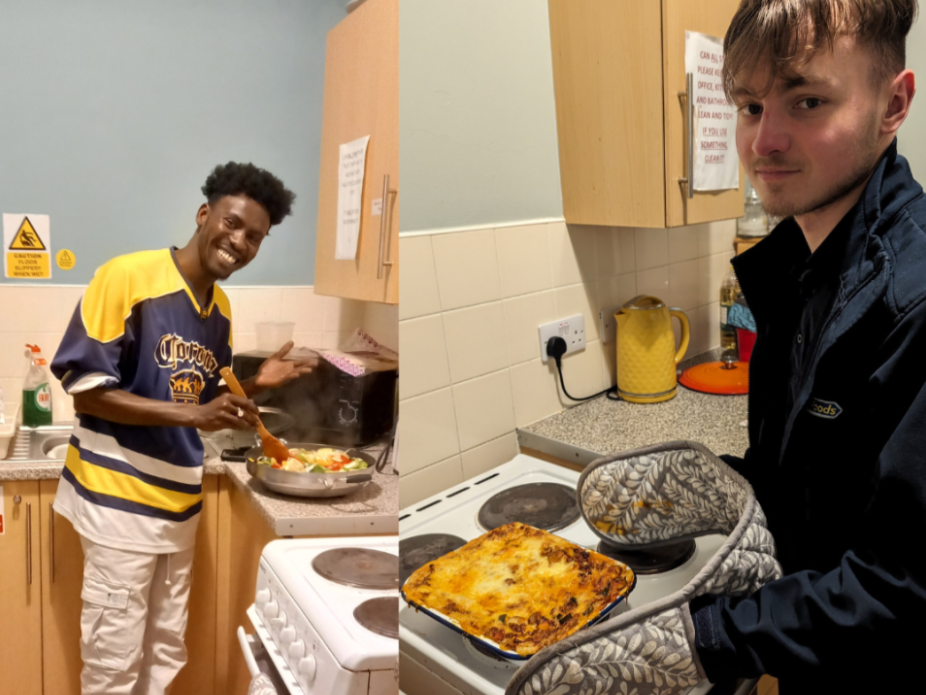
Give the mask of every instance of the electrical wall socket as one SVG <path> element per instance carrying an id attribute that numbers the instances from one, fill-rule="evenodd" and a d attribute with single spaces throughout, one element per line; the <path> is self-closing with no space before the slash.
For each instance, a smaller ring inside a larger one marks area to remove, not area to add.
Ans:
<path id="1" fill-rule="evenodd" d="M 615 341 L 616 337 L 616 323 L 615 314 L 621 311 L 622 305 L 614 305 L 614 306 L 603 308 L 599 312 L 599 333 L 602 343 L 611 343 Z"/>
<path id="2" fill-rule="evenodd" d="M 584 349 L 586 341 L 585 333 L 584 316 L 580 314 L 539 326 L 540 345 L 541 357 L 544 363 L 550 359 L 547 353 L 547 343 L 553 337 L 558 336 L 564 338 L 567 344 L 566 355 Z"/>

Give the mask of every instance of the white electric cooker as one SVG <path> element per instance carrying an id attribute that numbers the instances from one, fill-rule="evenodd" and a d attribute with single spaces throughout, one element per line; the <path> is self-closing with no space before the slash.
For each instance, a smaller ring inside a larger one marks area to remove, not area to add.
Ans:
<path id="1" fill-rule="evenodd" d="M 365 536 L 276 540 L 265 546 L 259 565 L 255 602 L 247 611 L 265 653 L 275 667 L 276 674 L 290 695 L 394 695 L 398 694 L 398 540 L 396 536 Z"/>
<path id="2" fill-rule="evenodd" d="M 583 547 L 604 552 L 599 546 L 600 541 L 578 512 L 575 502 L 575 490 L 580 473 L 520 453 L 508 463 L 400 511 L 400 577 L 403 581 L 416 567 L 481 535 L 494 526 L 516 520 L 543 528 Z M 425 614 L 410 608 L 402 601 L 399 609 L 400 671 L 402 691 L 408 695 L 501 695 L 521 662 L 503 660 L 480 651 L 468 640 Z M 717 551 L 725 540 L 724 535 L 703 536 L 683 548 L 673 557 L 642 561 L 643 570 L 628 562 L 637 572 L 637 585 L 628 598 L 627 609 L 641 606 L 681 589 Z M 687 691 L 691 695 L 703 695 L 713 687 L 705 682 Z"/>

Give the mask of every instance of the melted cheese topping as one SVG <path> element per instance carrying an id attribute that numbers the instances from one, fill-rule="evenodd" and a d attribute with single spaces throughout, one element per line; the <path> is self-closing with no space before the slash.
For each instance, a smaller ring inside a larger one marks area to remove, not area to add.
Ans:
<path id="1" fill-rule="evenodd" d="M 415 571 L 402 588 L 409 603 L 439 612 L 473 635 L 497 643 L 502 649 L 526 656 L 571 634 L 596 618 L 604 608 L 628 592 L 635 580 L 632 570 L 621 563 L 575 545 L 562 538 L 520 523 L 514 523 L 497 528 Z"/>

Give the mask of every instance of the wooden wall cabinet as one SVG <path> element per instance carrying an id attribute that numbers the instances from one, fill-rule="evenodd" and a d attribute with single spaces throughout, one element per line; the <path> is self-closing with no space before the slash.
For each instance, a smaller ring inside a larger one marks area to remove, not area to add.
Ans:
<path id="1" fill-rule="evenodd" d="M 328 33 L 326 54 L 314 290 L 319 294 L 394 304 L 398 304 L 398 201 L 398 0 L 368 0 Z M 354 260 L 335 260 L 339 159 L 339 145 L 370 135 L 367 152 L 357 255 Z M 372 201 L 383 197 L 384 180 L 388 176 L 389 182 L 381 213 L 373 216 Z"/>
<path id="2" fill-rule="evenodd" d="M 687 137 L 686 103 L 678 94 L 686 91 L 685 60 L 685 30 L 694 31 L 723 38 L 740 0 L 549 0 L 549 7 L 561 180 L 566 223 L 614 226 L 663 228 L 741 217 L 744 209 L 744 174 L 740 166 L 740 189 L 716 192 L 695 192 L 693 199 L 688 199 L 687 185 L 681 185 L 677 179 L 687 176 Z"/>

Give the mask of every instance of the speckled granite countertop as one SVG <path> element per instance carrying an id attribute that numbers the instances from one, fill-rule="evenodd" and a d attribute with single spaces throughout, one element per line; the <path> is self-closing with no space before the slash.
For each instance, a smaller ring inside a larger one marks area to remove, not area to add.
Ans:
<path id="1" fill-rule="evenodd" d="M 0 483 L 7 481 L 20 481 L 58 479 L 64 466 L 63 461 L 24 462 L 18 461 L 11 461 L 0 459 Z M 227 464 L 219 460 L 207 460 L 204 464 L 204 475 L 222 475 L 226 472 L 225 468 Z"/>
<path id="2" fill-rule="evenodd" d="M 226 475 L 247 495 L 276 534 L 282 536 L 323 535 L 360 535 L 374 533 L 398 533 L 399 476 L 390 473 L 392 464 L 387 464 L 385 475 L 374 471 L 373 480 L 356 492 L 341 497 L 325 498 L 299 498 L 280 495 L 265 488 L 261 482 L 251 477 L 243 463 L 224 463 Z"/>
<path id="3" fill-rule="evenodd" d="M 204 462 L 204 475 L 227 475 L 240 490 L 244 492 L 276 534 L 282 536 L 320 535 L 360 535 L 374 533 L 398 533 L 399 476 L 392 474 L 391 458 L 384 468 L 385 473 L 373 472 L 373 480 L 356 492 L 341 497 L 327 498 L 299 498 L 280 495 L 265 488 L 247 472 L 245 464 L 222 462 L 207 445 L 207 456 Z M 64 466 L 62 461 L 36 462 L 0 460 L 0 482 L 58 479 Z"/>
<path id="4" fill-rule="evenodd" d="M 747 420 L 747 396 L 721 396 L 699 393 L 679 385 L 677 397 L 664 403 L 640 404 L 609 400 L 603 396 L 571 408 L 518 430 L 521 448 L 531 448 L 556 457 L 571 459 L 586 465 L 595 456 L 673 440 L 690 440 L 700 442 L 717 454 L 743 455 L 748 445 L 748 429 L 741 424 Z M 700 359 L 696 358 L 683 364 L 684 368 L 700 362 L 718 358 L 716 354 L 709 353 Z M 582 450 L 580 454 L 567 455 L 572 448 Z"/>

